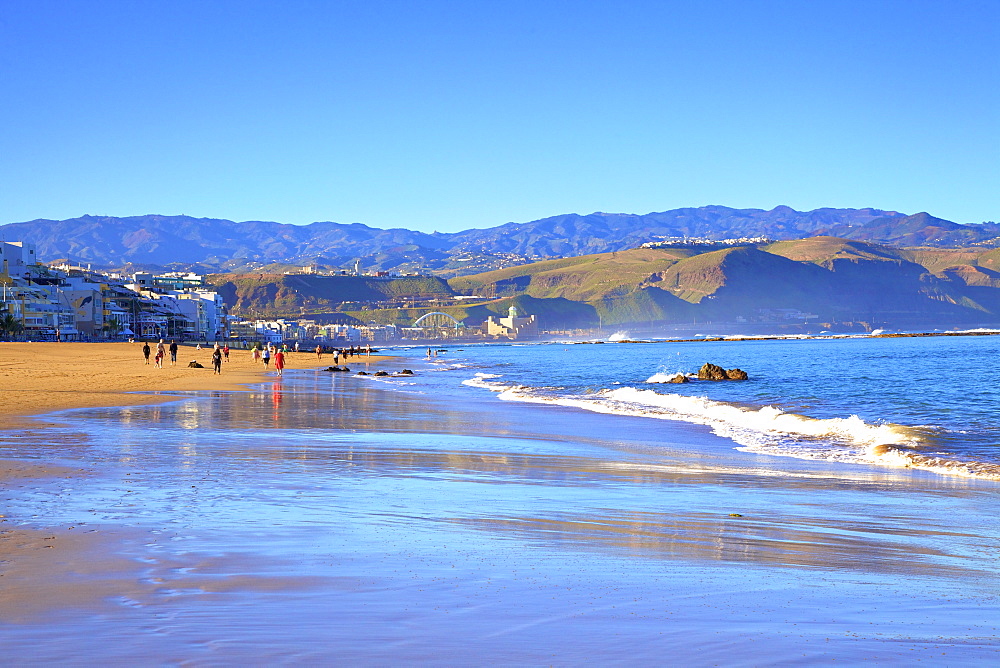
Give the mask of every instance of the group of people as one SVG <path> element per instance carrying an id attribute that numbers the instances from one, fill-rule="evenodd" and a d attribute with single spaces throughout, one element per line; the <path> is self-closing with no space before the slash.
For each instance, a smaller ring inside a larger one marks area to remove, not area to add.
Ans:
<path id="1" fill-rule="evenodd" d="M 285 367 L 286 355 L 289 351 L 287 343 L 280 346 L 269 343 L 263 346 L 255 343 L 249 351 L 254 362 L 261 362 L 269 369 L 272 359 L 277 375 L 281 376 Z M 172 339 L 168 345 L 161 339 L 155 345 L 155 355 L 152 363 L 158 368 L 162 368 L 164 359 L 169 352 L 171 367 L 177 364 L 178 344 Z M 342 359 L 345 363 L 349 357 L 365 354 L 370 356 L 372 352 L 371 346 L 362 347 L 353 345 L 346 348 L 333 348 L 334 364 L 338 364 Z M 216 341 L 212 354 L 212 365 L 215 373 L 220 374 L 223 362 L 229 362 L 230 348 L 228 344 L 222 345 Z M 146 364 L 150 364 L 150 356 L 154 350 L 148 341 L 143 341 L 142 351 Z M 317 345 L 314 350 L 320 360 L 325 351 L 321 345 Z M 299 345 L 296 341 L 293 350 L 298 353 Z M 202 350 L 199 343 L 196 350 Z"/>
<path id="2" fill-rule="evenodd" d="M 169 351 L 171 367 L 176 365 L 178 349 L 178 345 L 175 341 L 171 340 L 170 344 L 166 345 L 164 339 L 160 339 L 155 347 L 156 352 L 153 361 L 154 365 L 158 368 L 163 368 L 163 361 Z M 148 341 L 144 341 L 142 348 L 145 364 L 150 364 L 150 355 L 152 351 Z"/>
<path id="3" fill-rule="evenodd" d="M 167 346 L 164 339 L 160 339 L 155 346 L 156 351 L 153 360 L 153 364 L 158 368 L 163 368 L 163 361 L 168 353 L 170 357 L 170 366 L 175 366 L 177 362 L 178 348 L 178 344 L 173 339 Z M 223 347 L 216 341 L 213 352 L 212 361 L 215 373 L 221 373 L 221 365 L 223 361 L 228 361 L 230 349 L 228 343 Z M 148 341 L 144 341 L 142 348 L 145 364 L 150 364 L 150 356 L 153 350 Z M 198 348 L 200 351 L 201 347 L 199 344 Z"/>
<path id="4" fill-rule="evenodd" d="M 285 366 L 285 356 L 289 350 L 286 344 L 279 347 L 269 343 L 262 350 L 256 343 L 251 350 L 251 355 L 254 362 L 263 362 L 265 368 L 269 368 L 272 357 L 274 361 L 274 368 L 279 376 L 283 375 L 283 370 Z"/>
<path id="5" fill-rule="evenodd" d="M 370 356 L 372 352 L 370 344 L 364 348 L 353 346 L 347 348 L 333 349 L 332 352 L 334 356 L 334 364 L 338 364 L 342 360 L 346 362 L 349 357 L 354 356 L 359 356 L 363 353 Z M 315 351 L 319 360 L 321 360 L 324 353 L 323 347 L 317 344 Z"/>

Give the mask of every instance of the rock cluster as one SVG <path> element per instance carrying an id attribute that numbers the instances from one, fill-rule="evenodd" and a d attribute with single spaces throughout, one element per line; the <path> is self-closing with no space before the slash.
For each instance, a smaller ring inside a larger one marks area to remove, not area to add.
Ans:
<path id="1" fill-rule="evenodd" d="M 748 374 L 739 368 L 727 370 L 715 364 L 707 363 L 698 370 L 698 380 L 748 380 Z"/>

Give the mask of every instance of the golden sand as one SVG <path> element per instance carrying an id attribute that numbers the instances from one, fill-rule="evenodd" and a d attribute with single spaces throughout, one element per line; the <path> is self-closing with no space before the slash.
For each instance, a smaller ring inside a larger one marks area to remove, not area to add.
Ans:
<path id="1" fill-rule="evenodd" d="M 170 366 L 169 354 L 161 369 L 153 364 L 154 348 L 148 365 L 144 361 L 140 343 L 39 343 L 1 342 L 0 347 L 0 428 L 17 428 L 31 424 L 25 417 L 71 408 L 145 404 L 168 400 L 174 397 L 147 393 L 156 392 L 242 390 L 249 384 L 262 382 L 275 375 L 273 365 L 267 371 L 261 362 L 254 363 L 247 350 L 231 350 L 229 361 L 223 364 L 221 375 L 214 374 L 211 365 L 211 348 L 197 350 L 194 346 L 181 345 L 176 366 Z M 286 354 L 286 369 L 325 367 L 333 364 L 333 355 L 324 355 L 320 360 L 313 351 Z M 361 355 L 350 358 L 348 365 L 370 364 L 383 361 L 386 357 Z M 197 361 L 206 368 L 189 368 L 190 361 Z"/>

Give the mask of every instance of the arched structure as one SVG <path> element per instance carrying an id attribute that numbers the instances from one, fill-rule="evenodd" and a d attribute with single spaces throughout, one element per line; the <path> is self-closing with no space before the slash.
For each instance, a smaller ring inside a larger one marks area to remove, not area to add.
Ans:
<path id="1" fill-rule="evenodd" d="M 423 315 L 414 322 L 414 327 L 439 328 L 452 326 L 457 329 L 463 326 L 461 322 L 449 314 L 441 312 L 432 312 Z"/>

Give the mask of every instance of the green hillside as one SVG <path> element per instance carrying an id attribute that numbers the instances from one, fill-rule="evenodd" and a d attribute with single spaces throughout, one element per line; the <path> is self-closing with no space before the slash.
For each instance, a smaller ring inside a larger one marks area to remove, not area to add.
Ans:
<path id="1" fill-rule="evenodd" d="M 374 303 L 405 299 L 447 298 L 454 294 L 444 280 L 434 277 L 407 277 L 388 279 L 369 277 L 341 276 L 325 276 L 297 274 L 216 274 L 207 277 L 207 282 L 221 293 L 232 311 L 236 313 L 282 316 L 330 312 L 346 302 L 365 302 Z"/>
<path id="2" fill-rule="evenodd" d="M 743 322 L 785 326 L 789 323 L 877 323 L 881 326 L 944 327 L 1000 323 L 1000 250 L 901 249 L 827 236 L 773 243 L 763 247 L 742 246 L 701 252 L 692 247 L 681 249 L 640 249 L 544 261 L 455 278 L 447 282 L 433 277 L 385 278 L 269 274 L 215 275 L 210 278 L 236 313 L 292 317 L 302 316 L 408 326 L 428 311 L 443 311 L 474 328 L 491 315 L 504 315 L 512 304 L 524 313 L 537 315 L 543 331 L 633 325 L 667 326 L 698 322 Z M 479 298 L 459 301 L 453 297 L 460 294 Z"/>
<path id="3" fill-rule="evenodd" d="M 520 294 L 525 294 L 540 298 L 560 297 L 577 301 L 588 301 L 601 299 L 610 294 L 627 292 L 659 272 L 663 271 L 680 259 L 690 256 L 693 251 L 685 250 L 639 249 L 543 261 L 489 272 L 450 279 L 449 284 L 457 293 L 478 295 L 495 298 Z"/>

